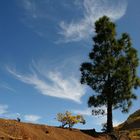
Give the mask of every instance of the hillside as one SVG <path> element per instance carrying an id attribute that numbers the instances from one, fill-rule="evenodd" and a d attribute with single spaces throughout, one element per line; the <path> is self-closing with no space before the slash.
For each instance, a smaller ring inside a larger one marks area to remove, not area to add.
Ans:
<path id="1" fill-rule="evenodd" d="M 109 135 L 102 133 L 93 133 L 93 130 L 83 130 L 81 131 L 77 129 L 67 130 L 69 129 L 64 129 L 56 127 L 44 125 L 35 124 L 20 122 L 13 120 L 0 119 L 0 140 L 111 140 L 111 137 Z M 121 135 L 121 139 L 119 140 L 127 140 L 127 136 L 128 134 L 131 139 L 132 140 L 140 140 L 140 109 L 129 116 L 127 120 L 123 123 L 116 127 L 117 137 L 120 137 Z"/>
<path id="2" fill-rule="evenodd" d="M 140 128 L 140 110 L 137 110 L 137 111 L 130 115 L 126 121 L 118 126 L 120 130 L 126 130 L 127 129 L 128 130 Z"/>
<path id="3" fill-rule="evenodd" d="M 140 140 L 140 109 L 138 110 L 129 116 L 127 120 L 123 123 L 118 126 L 117 129 L 120 131 L 127 131 L 129 133 L 129 137 L 130 137 L 135 140 Z"/>
<path id="4" fill-rule="evenodd" d="M 96 140 L 94 139 L 98 140 L 103 139 L 101 140 L 106 140 L 105 136 L 101 136 L 97 138 L 92 137 L 84 133 L 79 130 L 75 129 L 71 130 L 54 127 L 50 126 L 42 125 L 27 123 L 18 122 L 14 120 L 10 120 L 0 119 L 0 140 Z"/>

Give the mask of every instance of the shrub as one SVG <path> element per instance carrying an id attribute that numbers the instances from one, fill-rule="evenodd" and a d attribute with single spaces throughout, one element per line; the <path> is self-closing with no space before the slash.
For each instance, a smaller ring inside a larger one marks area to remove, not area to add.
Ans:
<path id="1" fill-rule="evenodd" d="M 64 113 L 58 113 L 57 116 L 57 120 L 62 123 L 61 127 L 64 128 L 65 126 L 69 126 L 67 127 L 72 128 L 75 124 L 80 123 L 85 124 L 85 121 L 82 115 L 79 115 L 73 116 L 71 112 L 67 111 Z"/>

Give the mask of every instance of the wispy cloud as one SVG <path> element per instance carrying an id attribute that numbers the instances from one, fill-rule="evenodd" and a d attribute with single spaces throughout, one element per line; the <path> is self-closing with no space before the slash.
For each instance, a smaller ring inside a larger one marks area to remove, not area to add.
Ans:
<path id="1" fill-rule="evenodd" d="M 38 19 L 42 20 L 43 19 L 48 17 L 48 13 L 45 13 L 47 14 L 44 13 L 48 11 L 44 8 L 49 4 L 49 0 L 36 1 L 32 0 L 23 0 L 25 1 L 21 1 L 20 4 L 21 6 L 24 10 L 24 18 L 26 18 L 26 20 L 30 20 L 31 21 L 33 20 L 37 22 Z"/>
<path id="2" fill-rule="evenodd" d="M 29 0 L 24 0 L 22 4 L 23 4 L 23 8 L 24 7 L 27 12 L 28 10 L 28 14 L 32 17 L 30 18 L 37 18 L 39 16 L 37 12 L 37 9 L 35 1 Z"/>
<path id="3" fill-rule="evenodd" d="M 73 110 L 71 111 L 75 114 L 79 114 L 85 116 L 91 116 L 92 114 L 92 109 L 90 108 L 86 108 L 88 109 L 80 110 Z"/>
<path id="4" fill-rule="evenodd" d="M 61 29 L 59 33 L 61 35 L 65 38 L 60 41 L 68 42 L 75 41 L 79 41 L 83 39 L 87 39 L 93 32 L 93 30 L 94 22 L 100 17 L 104 15 L 108 16 L 109 17 L 113 20 L 116 20 L 121 18 L 125 13 L 127 8 L 127 4 L 126 0 L 118 0 L 113 2 L 109 0 L 76 0 L 76 1 L 79 5 L 81 4 L 83 8 L 82 10 L 83 12 L 83 18 L 82 18 L 78 21 L 73 21 L 69 23 L 64 22 L 66 21 L 61 21 L 60 24 L 60 29 Z"/>
<path id="5" fill-rule="evenodd" d="M 24 115 L 24 120 L 30 122 L 37 122 L 40 118 L 41 120 L 41 117 L 37 115 L 33 115 L 32 114 L 28 115 Z"/>
<path id="6" fill-rule="evenodd" d="M 20 18 L 21 22 L 25 24 L 27 27 L 31 28 L 32 31 L 38 35 L 45 38 L 49 37 L 56 32 L 54 32 L 55 27 L 53 22 L 55 21 L 56 23 L 57 16 L 54 16 L 54 9 L 56 8 L 52 8 L 53 2 L 48 0 L 30 0 L 24 0 L 22 1 L 17 1 L 17 2 L 19 6 L 22 10 L 22 12 Z"/>
<path id="7" fill-rule="evenodd" d="M 72 100 L 78 103 L 82 102 L 81 101 L 81 97 L 85 94 L 85 88 L 80 84 L 79 79 L 71 75 L 68 76 L 64 78 L 61 72 L 57 71 L 41 71 L 41 68 L 37 65 L 34 64 L 34 66 L 29 74 L 23 75 L 25 74 L 19 74 L 16 70 L 9 67 L 7 67 L 8 72 L 12 74 L 14 76 L 19 80 L 27 84 L 31 85 L 41 93 L 41 94 L 54 97 L 66 99 Z"/>
<path id="8" fill-rule="evenodd" d="M 0 88 L 2 88 L 8 90 L 13 93 L 14 92 L 15 92 L 17 91 L 6 83 L 0 83 Z"/>
<path id="9" fill-rule="evenodd" d="M 8 105 L 0 105 L 0 115 L 3 115 L 8 112 L 7 109 L 8 109 Z"/>
<path id="10" fill-rule="evenodd" d="M 112 19 L 113 20 L 117 20 L 121 18 L 126 12 L 127 6 L 127 0 L 117 0 L 113 1 L 107 0 L 78 0 L 68 1 L 64 0 L 59 2 L 55 0 L 52 1 L 48 0 L 35 1 L 31 0 L 25 0 L 21 2 L 20 3 L 20 4 L 23 9 L 24 13 L 22 17 L 24 17 L 22 20 L 26 25 L 30 27 L 39 35 L 45 37 L 51 36 L 52 34 L 52 37 L 56 36 L 58 37 L 54 39 L 56 43 L 57 42 L 63 42 L 80 41 L 80 40 L 89 38 L 89 36 L 93 34 L 94 26 L 94 22 L 100 17 L 104 15 L 106 15 Z M 63 9 L 61 10 L 58 9 Z M 68 18 L 65 17 L 70 17 Z"/>

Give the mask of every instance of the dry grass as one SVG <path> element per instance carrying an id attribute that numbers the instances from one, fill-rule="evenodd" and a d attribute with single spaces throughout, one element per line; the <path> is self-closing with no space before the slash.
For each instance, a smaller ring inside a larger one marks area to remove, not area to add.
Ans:
<path id="1" fill-rule="evenodd" d="M 98 135 L 94 135 L 90 136 L 92 132 L 92 130 L 89 130 L 81 131 L 77 129 L 72 129 L 72 130 L 55 127 L 44 125 L 35 124 L 27 123 L 20 122 L 13 120 L 0 119 L 0 140 L 111 140 L 111 135 L 109 135 L 101 133 L 95 133 Z M 121 140 L 126 140 L 126 133 L 128 134 L 131 139 L 132 140 L 140 140 L 140 127 L 139 129 L 137 128 L 138 129 L 134 129 L 124 130 L 118 131 L 118 136 L 122 135 Z M 87 136 L 87 131 L 90 131 L 90 134 L 88 135 Z"/>
<path id="2" fill-rule="evenodd" d="M 0 140 L 96 140 L 107 140 L 103 136 L 96 138 L 90 136 L 86 134 L 85 134 L 79 130 L 75 129 L 71 130 L 54 127 L 49 126 L 45 125 L 41 125 L 35 124 L 26 123 L 18 122 L 14 120 L 10 120 L 0 119 Z"/>

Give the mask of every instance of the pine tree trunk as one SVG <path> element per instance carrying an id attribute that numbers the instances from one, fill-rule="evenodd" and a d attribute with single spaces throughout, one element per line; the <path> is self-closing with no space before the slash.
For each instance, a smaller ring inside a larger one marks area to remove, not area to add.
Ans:
<path id="1" fill-rule="evenodd" d="M 112 104 L 110 100 L 109 100 L 107 104 L 107 132 L 109 132 L 109 133 L 113 131 L 113 127 L 112 118 L 113 118 L 112 115 Z"/>

